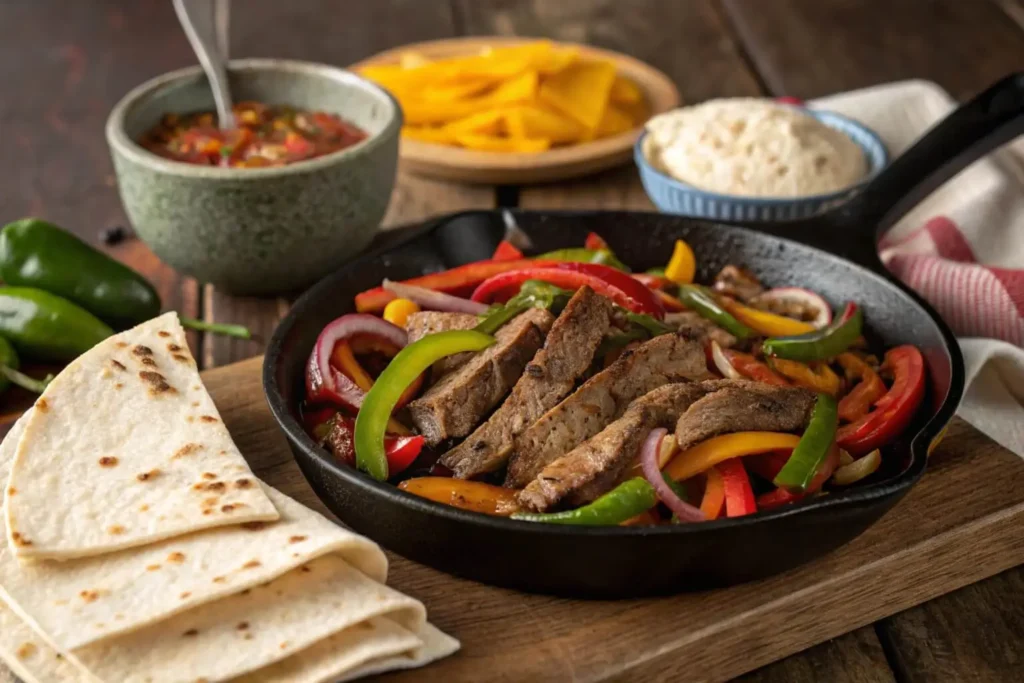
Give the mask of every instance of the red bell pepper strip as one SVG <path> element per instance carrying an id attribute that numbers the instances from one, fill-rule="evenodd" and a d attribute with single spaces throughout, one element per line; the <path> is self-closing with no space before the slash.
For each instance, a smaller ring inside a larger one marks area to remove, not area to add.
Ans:
<path id="1" fill-rule="evenodd" d="M 867 363 L 857 356 L 847 352 L 840 355 L 837 359 L 846 372 L 847 379 L 861 379 L 839 402 L 839 416 L 841 420 L 848 422 L 854 422 L 868 413 L 872 405 L 884 397 L 887 391 L 886 386 L 879 376 Z"/>
<path id="2" fill-rule="evenodd" d="M 652 289 L 653 292 L 667 312 L 683 312 L 689 310 L 685 304 L 677 298 L 660 289 Z"/>
<path id="3" fill-rule="evenodd" d="M 526 280 L 541 280 L 565 289 L 574 290 L 586 285 L 599 294 L 608 298 L 620 306 L 634 312 L 648 314 L 658 319 L 664 318 L 664 309 L 652 291 L 633 279 L 628 275 L 607 266 L 596 264 L 570 263 L 559 263 L 551 266 L 525 268 L 499 274 L 481 283 L 473 293 L 472 300 L 485 303 L 501 298 L 510 298 Z"/>
<path id="4" fill-rule="evenodd" d="M 740 459 L 735 458 L 722 461 L 717 466 L 723 480 L 725 496 L 725 508 L 727 517 L 738 517 L 756 512 L 757 508 L 755 499 L 749 478 Z"/>
<path id="5" fill-rule="evenodd" d="M 706 471 L 706 482 L 700 506 L 701 510 L 710 521 L 716 519 L 720 516 L 725 500 L 725 492 L 723 478 L 717 467 L 713 467 Z"/>
<path id="6" fill-rule="evenodd" d="M 925 394 L 925 370 L 923 356 L 915 346 L 905 345 L 888 350 L 883 364 L 893 372 L 894 380 L 892 387 L 876 404 L 876 409 L 856 421 L 839 429 L 837 439 L 838 445 L 856 457 L 867 453 L 882 446 L 906 428 L 913 417 Z"/>
<path id="7" fill-rule="evenodd" d="M 384 448 L 388 466 L 389 476 L 393 476 L 406 469 L 412 464 L 421 452 L 425 442 L 424 437 L 420 436 L 385 436 L 384 441 Z M 334 456 L 346 464 L 354 467 L 356 463 L 356 457 L 354 441 L 354 419 L 338 415 L 331 427 L 332 431 L 331 445 Z"/>
<path id="8" fill-rule="evenodd" d="M 593 232 L 589 232 L 585 239 L 584 248 L 596 251 L 602 250 L 606 250 L 610 251 L 610 248 L 607 242 L 601 236 Z"/>
<path id="9" fill-rule="evenodd" d="M 768 481 L 772 481 L 782 469 L 792 453 L 792 449 L 782 449 L 761 454 L 751 455 L 746 458 L 745 463 L 748 469 L 760 477 Z"/>
<path id="10" fill-rule="evenodd" d="M 783 505 L 797 502 L 804 499 L 820 490 L 824 484 L 832 475 L 839 465 L 840 457 L 838 446 L 833 445 L 828 457 L 820 466 L 813 479 L 804 493 L 793 493 L 783 488 L 779 488 L 759 496 L 757 502 L 759 509 L 769 509 Z M 746 463 L 750 464 L 749 458 Z"/>
<path id="11" fill-rule="evenodd" d="M 339 412 L 334 408 L 322 408 L 320 409 L 308 411 L 304 410 L 302 414 L 302 422 L 307 434 L 319 442 L 326 436 L 330 421 Z"/>
<path id="12" fill-rule="evenodd" d="M 536 267 L 550 265 L 555 262 L 526 259 L 521 260 L 501 261 L 488 260 L 470 263 L 447 270 L 402 281 L 402 283 L 448 293 L 459 293 L 476 286 L 487 279 L 497 274 L 528 267 Z M 358 312 L 382 312 L 387 303 L 397 297 L 380 286 L 355 295 L 355 304 Z"/>
<path id="13" fill-rule="evenodd" d="M 523 252 L 510 242 L 506 240 L 502 240 L 496 248 L 492 256 L 492 261 L 503 261 L 520 260 L 524 258 Z"/>
<path id="14" fill-rule="evenodd" d="M 745 377 L 754 381 L 781 386 L 788 386 L 789 382 L 783 377 L 774 371 L 766 364 L 757 360 L 752 355 L 730 349 L 721 349 L 724 355 L 735 370 Z"/>
<path id="15" fill-rule="evenodd" d="M 666 288 L 675 286 L 674 284 L 666 278 L 662 276 L 645 273 L 635 273 L 631 276 L 639 282 L 650 289 L 655 290 L 663 290 Z"/>

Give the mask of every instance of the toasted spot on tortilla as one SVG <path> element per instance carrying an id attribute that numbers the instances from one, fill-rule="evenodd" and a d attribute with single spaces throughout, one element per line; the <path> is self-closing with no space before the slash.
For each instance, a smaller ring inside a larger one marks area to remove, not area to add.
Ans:
<path id="1" fill-rule="evenodd" d="M 283 641 L 285 642 L 280 643 L 279 648 L 283 650 L 288 648 L 289 646 L 289 642 L 287 641 Z"/>
<path id="2" fill-rule="evenodd" d="M 193 454 L 203 449 L 202 445 L 195 443 L 187 443 L 180 448 L 172 455 L 172 459 L 175 459 Z"/>
<path id="3" fill-rule="evenodd" d="M 194 417 L 190 415 L 187 415 L 185 419 L 187 423 L 191 423 L 190 424 L 194 422 Z"/>
<path id="4" fill-rule="evenodd" d="M 127 368 L 123 364 L 118 361 L 114 359 L 111 360 L 111 365 L 115 368 L 121 371 L 126 371 Z"/>
<path id="5" fill-rule="evenodd" d="M 54 601 L 54 604 L 59 606 L 63 606 L 68 604 L 69 602 L 68 600 L 64 599 L 59 599 Z"/>
<path id="6" fill-rule="evenodd" d="M 306 573 L 310 573 L 312 571 L 309 567 L 308 565 L 302 565 L 300 568 L 302 572 Z"/>
<path id="7" fill-rule="evenodd" d="M 132 350 L 133 354 L 139 357 L 147 357 L 153 355 L 153 351 L 149 347 L 142 345 L 136 345 Z"/>
<path id="8" fill-rule="evenodd" d="M 217 418 L 209 415 L 203 415 L 199 418 L 201 422 L 210 423 L 215 423 L 219 421 Z"/>
<path id="9" fill-rule="evenodd" d="M 102 379 L 110 379 L 113 375 L 109 368 L 104 367 L 99 374 Z"/>
<path id="10" fill-rule="evenodd" d="M 299 543 L 305 541 L 308 537 L 304 535 L 297 535 L 289 537 L 289 543 Z"/>
<path id="11" fill-rule="evenodd" d="M 184 561 L 186 557 L 183 553 L 179 552 L 173 552 L 168 555 L 167 560 L 171 562 L 180 563 Z"/>
<path id="12" fill-rule="evenodd" d="M 215 583 L 222 583 L 226 582 L 226 577 L 224 576 L 217 576 L 211 580 Z"/>
<path id="13" fill-rule="evenodd" d="M 115 343 L 118 348 L 124 348 L 128 346 L 127 342 L 119 341 Z"/>
<path id="14" fill-rule="evenodd" d="M 160 469 L 154 469 L 147 472 L 140 473 L 135 477 L 140 481 L 147 481 L 154 478 L 160 474 Z"/>
<path id="15" fill-rule="evenodd" d="M 248 479 L 242 478 L 237 480 L 236 480 L 235 484 L 236 488 L 242 489 L 246 489 L 252 487 L 252 482 Z"/>
<path id="16" fill-rule="evenodd" d="M 186 356 L 181 354 L 176 353 L 172 354 L 172 358 L 180 362 L 189 363 L 190 359 Z"/>
<path id="17" fill-rule="evenodd" d="M 113 525 L 108 528 L 108 532 L 113 535 L 119 535 L 124 534 L 126 530 L 124 526 L 120 525 Z"/>
<path id="18" fill-rule="evenodd" d="M 230 504 L 226 504 L 221 507 L 221 511 L 224 513 L 228 513 L 232 512 L 235 508 L 235 506 Z"/>
<path id="19" fill-rule="evenodd" d="M 247 562 L 241 567 L 244 569 L 248 569 L 255 568 L 261 566 L 261 561 L 253 559 Z"/>
<path id="20" fill-rule="evenodd" d="M 11 531 L 11 537 L 15 544 L 21 546 L 32 546 L 32 541 L 25 537 L 19 532 L 15 531 Z"/>
<path id="21" fill-rule="evenodd" d="M 204 509 L 202 513 L 204 516 L 208 516 L 212 514 L 213 512 L 212 508 L 206 508 L 208 509 Z"/>
<path id="22" fill-rule="evenodd" d="M 151 371 L 141 371 L 138 376 L 150 385 L 150 395 L 156 395 L 166 393 L 176 393 L 176 390 L 168 384 L 164 376 L 157 372 Z"/>
<path id="23" fill-rule="evenodd" d="M 179 598 L 183 600 L 188 599 L 191 595 L 192 593 L 188 591 L 185 591 L 180 594 Z"/>
<path id="24" fill-rule="evenodd" d="M 205 479 L 212 480 L 216 479 L 217 475 L 213 473 L 209 472 L 204 472 L 201 476 Z"/>
<path id="25" fill-rule="evenodd" d="M 185 631 L 182 635 L 185 637 L 193 637 L 197 635 L 198 635 L 198 630 L 194 629 L 190 629 Z"/>
<path id="26" fill-rule="evenodd" d="M 162 565 L 158 564 L 151 564 L 146 567 L 147 572 L 148 571 L 156 571 L 160 569 Z"/>
<path id="27" fill-rule="evenodd" d="M 210 507 L 214 506 L 219 502 L 219 498 L 215 497 L 210 497 L 212 498 L 207 498 L 202 501 L 202 507 Z"/>
<path id="28" fill-rule="evenodd" d="M 170 343 L 167 345 L 167 349 L 172 352 L 178 352 L 182 350 L 182 347 L 174 343 Z"/>
<path id="29" fill-rule="evenodd" d="M 145 504 L 142 504 L 139 508 L 140 513 L 141 512 L 145 512 L 149 510 L 149 505 Z"/>
<path id="30" fill-rule="evenodd" d="M 17 490 L 16 488 L 12 486 L 13 487 L 9 487 L 7 491 L 7 495 L 12 496 L 17 494 Z"/>
<path id="31" fill-rule="evenodd" d="M 245 630 L 249 628 L 248 622 L 244 622 L 244 621 L 239 623 L 236 627 L 239 630 Z"/>
<path id="32" fill-rule="evenodd" d="M 118 465 L 118 458 L 114 456 L 104 456 L 98 459 L 99 465 L 105 467 L 112 467 Z"/>
<path id="33" fill-rule="evenodd" d="M 241 594 L 239 595 L 245 596 L 250 594 L 251 593 L 251 589 L 245 589 L 239 593 Z"/>
<path id="34" fill-rule="evenodd" d="M 41 412 L 47 412 L 49 408 L 49 404 L 45 398 L 40 398 L 35 402 L 35 407 Z"/>
<path id="35" fill-rule="evenodd" d="M 257 531 L 262 529 L 266 527 L 266 522 L 258 521 L 249 522 L 243 523 L 240 526 L 245 529 L 253 531 Z"/>
<path id="36" fill-rule="evenodd" d="M 20 659 L 25 659 L 35 654 L 37 648 L 32 642 L 25 642 L 18 647 L 16 651 L 16 656 Z"/>
<path id="37" fill-rule="evenodd" d="M 254 636 L 250 633 L 245 633 L 242 637 L 246 640 L 251 640 L 253 637 Z"/>
<path id="38" fill-rule="evenodd" d="M 115 613 L 114 618 L 115 621 L 120 621 L 124 619 L 125 618 L 123 613 Z"/>
<path id="39" fill-rule="evenodd" d="M 82 600 L 88 603 L 96 601 L 100 596 L 99 591 L 93 590 L 84 590 L 79 593 Z"/>
<path id="40" fill-rule="evenodd" d="M 158 336 L 163 337 L 170 337 L 171 335 L 170 333 L 163 330 L 161 330 L 157 332 Z"/>
<path id="41" fill-rule="evenodd" d="M 193 401 L 191 404 L 192 407 L 198 407 L 200 404 L 200 402 L 198 401 Z"/>
<path id="42" fill-rule="evenodd" d="M 124 385 L 121 383 L 117 383 L 113 386 L 115 386 L 115 389 L 119 389 L 123 388 Z"/>
<path id="43" fill-rule="evenodd" d="M 144 357 L 139 361 L 144 365 L 154 367 L 157 365 L 154 359 L 150 357 Z"/>
<path id="44" fill-rule="evenodd" d="M 193 391 L 197 391 L 201 389 L 201 386 L 199 385 L 194 385 L 191 387 Z"/>

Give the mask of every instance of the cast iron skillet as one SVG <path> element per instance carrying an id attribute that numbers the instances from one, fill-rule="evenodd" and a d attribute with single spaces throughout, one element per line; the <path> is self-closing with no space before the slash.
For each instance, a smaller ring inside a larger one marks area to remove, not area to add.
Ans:
<path id="1" fill-rule="evenodd" d="M 475 211 L 448 216 L 409 232 L 396 244 L 360 258 L 319 283 L 301 297 L 274 333 L 264 362 L 264 386 L 272 412 L 288 438 L 301 469 L 321 499 L 346 524 L 404 556 L 453 574 L 509 588 L 574 596 L 631 597 L 726 585 L 771 575 L 808 562 L 850 541 L 889 510 L 923 474 L 929 449 L 953 415 L 964 389 L 964 367 L 954 336 L 930 306 L 887 274 L 876 253 L 877 237 L 929 193 L 986 152 L 1024 132 L 1024 75 L 1009 77 L 954 112 L 872 182 L 856 200 L 824 216 L 800 222 L 743 228 L 654 213 L 612 212 L 515 212 L 515 219 L 540 251 L 581 244 L 588 230 L 601 234 L 624 261 L 639 270 L 663 264 L 676 238 L 684 238 L 697 254 L 700 281 L 708 281 L 727 262 L 746 265 L 771 286 L 806 286 L 824 295 L 835 306 L 852 299 L 863 305 L 871 342 L 884 346 L 913 343 L 925 353 L 931 380 L 929 395 L 905 436 L 884 452 L 886 466 L 864 485 L 780 510 L 698 524 L 644 528 L 581 528 L 520 522 L 470 513 L 417 498 L 335 462 L 305 434 L 295 416 L 302 393 L 303 367 L 320 329 L 331 320 L 352 310 L 354 293 L 378 285 L 385 276 L 400 279 L 489 257 L 504 231 L 497 211 Z"/>

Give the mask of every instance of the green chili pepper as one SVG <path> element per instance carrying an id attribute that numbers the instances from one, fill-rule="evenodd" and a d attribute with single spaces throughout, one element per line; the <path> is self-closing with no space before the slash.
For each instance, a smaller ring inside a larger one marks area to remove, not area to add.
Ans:
<path id="1" fill-rule="evenodd" d="M 863 324 L 863 314 L 859 306 L 850 302 L 841 317 L 833 324 L 823 329 L 795 336 L 767 338 L 762 345 L 764 354 L 790 360 L 807 361 L 824 360 L 833 358 L 844 352 L 861 336 Z"/>
<path id="2" fill-rule="evenodd" d="M 794 493 L 799 493 L 805 491 L 814 478 L 821 464 L 827 457 L 835 441 L 838 423 L 838 405 L 836 399 L 826 394 L 819 394 L 808 426 L 786 463 L 776 476 L 774 480 L 775 485 Z"/>
<path id="3" fill-rule="evenodd" d="M 640 314 L 627 311 L 626 318 L 631 322 L 647 331 L 651 337 L 654 337 L 675 332 L 674 328 L 646 314 Z"/>
<path id="4" fill-rule="evenodd" d="M 154 287 L 135 271 L 102 253 L 70 233 L 53 224 L 35 218 L 27 218 L 7 224 L 0 232 L 0 276 L 7 285 L 39 288 L 65 298 L 118 328 L 129 327 L 159 315 L 161 305 L 160 298 Z"/>
<path id="5" fill-rule="evenodd" d="M 626 481 L 592 502 L 576 509 L 553 513 L 514 513 L 511 518 L 524 521 L 586 526 L 607 526 L 616 525 L 648 510 L 658 502 L 658 498 L 652 485 L 640 476 Z"/>
<path id="6" fill-rule="evenodd" d="M 79 306 L 59 296 L 39 289 L 23 287 L 0 287 L 0 335 L 10 341 L 20 354 L 47 361 L 70 361 L 113 334 L 113 330 L 106 324 Z"/>
<path id="7" fill-rule="evenodd" d="M 538 255 L 535 259 L 584 263 L 594 263 L 606 265 L 628 273 L 630 269 L 609 250 L 605 249 L 595 250 L 583 248 L 564 248 Z"/>
<path id="8" fill-rule="evenodd" d="M 48 383 L 52 380 L 53 376 L 48 374 L 44 380 L 37 380 L 19 372 L 20 362 L 17 354 L 14 348 L 7 339 L 0 337 L 0 394 L 4 391 L 13 383 L 35 393 L 42 393 Z"/>
<path id="9" fill-rule="evenodd" d="M 431 365 L 442 358 L 467 351 L 479 351 L 495 343 L 494 337 L 472 330 L 456 330 L 431 334 L 403 348 L 391 361 L 366 394 L 356 419 L 354 438 L 357 467 L 379 481 L 385 481 L 389 474 L 384 442 L 387 423 L 399 399 L 406 389 Z"/>
<path id="10" fill-rule="evenodd" d="M 549 283 L 538 280 L 527 280 L 522 285 L 519 292 L 503 305 L 494 306 L 481 316 L 481 323 L 474 329 L 484 334 L 494 334 L 499 328 L 512 319 L 530 308 L 545 308 L 557 314 L 566 304 L 571 297 L 572 293 Z"/>
<path id="11" fill-rule="evenodd" d="M 703 288 L 697 285 L 684 284 L 680 286 L 679 298 L 682 302 L 701 316 L 711 321 L 739 339 L 747 339 L 757 335 L 755 331 L 743 324 L 721 307 L 715 299 Z"/>

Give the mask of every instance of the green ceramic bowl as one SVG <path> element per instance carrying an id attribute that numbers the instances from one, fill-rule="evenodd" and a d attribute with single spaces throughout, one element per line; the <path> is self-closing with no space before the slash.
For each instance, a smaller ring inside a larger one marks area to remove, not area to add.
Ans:
<path id="1" fill-rule="evenodd" d="M 235 101 L 251 100 L 335 113 L 369 133 L 368 139 L 344 150 L 284 167 L 245 169 L 199 166 L 163 159 L 142 148 L 136 141 L 166 113 L 186 113 L 214 109 L 212 94 L 199 66 L 155 77 L 127 94 L 112 111 L 105 126 L 122 202 L 139 237 L 164 261 L 181 272 L 235 294 L 270 294 L 294 291 L 317 281 L 367 246 L 379 228 L 394 186 L 402 115 L 398 103 L 381 88 L 354 73 L 327 65 L 272 59 L 249 59 L 230 62 L 229 79 Z"/>

